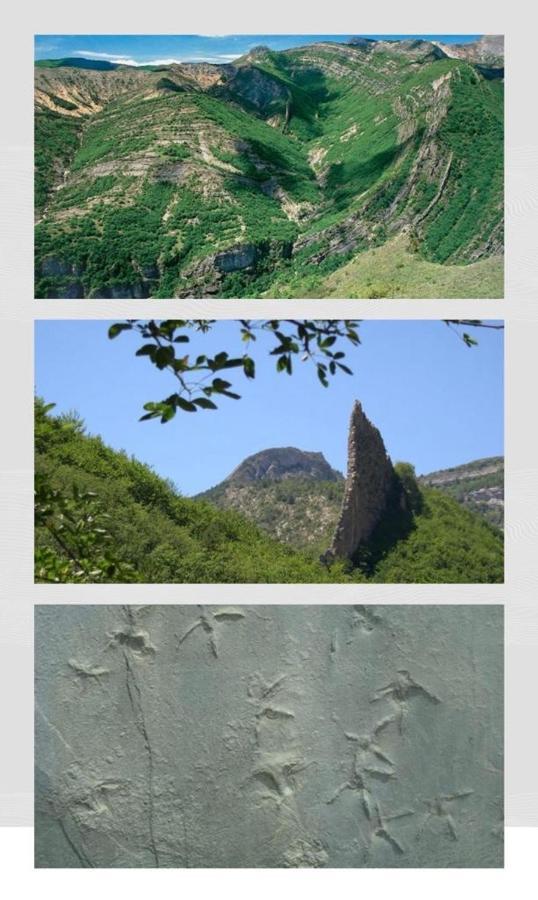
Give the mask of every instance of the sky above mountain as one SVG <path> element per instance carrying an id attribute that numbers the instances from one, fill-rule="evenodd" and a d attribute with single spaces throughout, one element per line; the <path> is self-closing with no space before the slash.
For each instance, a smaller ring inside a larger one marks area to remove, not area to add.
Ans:
<path id="1" fill-rule="evenodd" d="M 174 62 L 195 62 L 228 63 L 261 44 L 278 51 L 319 41 L 347 42 L 353 35 L 284 35 L 275 35 L 100 35 L 35 35 L 35 59 L 77 57 L 108 61 L 127 65 L 170 64 Z M 481 35 L 360 35 L 376 39 L 395 39 L 418 38 L 441 41 L 445 43 L 461 43 L 474 41 Z"/>
<path id="2" fill-rule="evenodd" d="M 152 465 L 159 474 L 173 480 L 184 494 L 195 494 L 220 482 L 248 455 L 270 447 L 289 446 L 322 453 L 333 467 L 345 473 L 348 423 L 353 401 L 359 398 L 369 419 L 380 429 L 392 461 L 411 461 L 420 474 L 503 453 L 503 332 L 484 329 L 476 331 L 480 346 L 468 349 L 456 334 L 439 321 L 365 321 L 360 325 L 361 346 L 349 349 L 346 360 L 354 375 L 339 374 L 326 390 L 318 383 L 313 365 L 297 361 L 293 377 L 275 373 L 275 360 L 266 353 L 274 345 L 264 333 L 250 349 L 257 362 L 257 378 L 252 382 L 235 373 L 231 379 L 242 400 L 218 399 L 218 410 L 179 414 L 168 424 L 138 421 L 144 402 L 161 399 L 176 389 L 174 379 L 134 354 L 141 342 L 134 333 L 125 333 L 112 342 L 107 337 L 108 321 L 37 321 L 36 325 L 35 367 L 36 393 L 57 406 L 55 412 L 78 411 L 92 434 L 101 434 L 106 443 Z M 239 356 L 245 351 L 236 322 L 220 321 L 208 336 L 193 334 L 190 345 L 183 345 L 192 356 L 225 350 Z"/>

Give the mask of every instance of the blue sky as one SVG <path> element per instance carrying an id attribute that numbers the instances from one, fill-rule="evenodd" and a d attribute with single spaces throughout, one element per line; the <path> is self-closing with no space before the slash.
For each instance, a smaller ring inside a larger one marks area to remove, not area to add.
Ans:
<path id="1" fill-rule="evenodd" d="M 321 40 L 347 41 L 352 35 L 153 35 L 149 36 L 135 35 L 35 35 L 35 58 L 40 59 L 78 56 L 132 65 L 149 64 L 167 64 L 185 61 L 205 61 L 213 63 L 227 63 L 244 54 L 253 47 L 263 44 L 277 51 Z M 373 38 L 415 38 L 434 39 L 449 43 L 474 41 L 481 35 L 362 35 Z"/>
<path id="2" fill-rule="evenodd" d="M 263 335 L 250 348 L 257 362 L 257 377 L 253 382 L 236 373 L 230 378 L 242 400 L 218 399 L 218 410 L 179 414 L 165 426 L 155 420 L 139 423 L 143 402 L 162 399 L 176 389 L 174 379 L 133 354 L 142 341 L 129 331 L 110 342 L 106 320 L 80 321 L 36 321 L 35 366 L 36 393 L 57 405 L 57 411 L 76 410 L 85 420 L 89 433 L 100 434 L 106 443 L 152 465 L 158 473 L 174 481 L 183 494 L 195 494 L 221 481 L 248 455 L 268 447 L 291 446 L 323 453 L 332 466 L 345 472 L 348 419 L 354 399 L 359 399 L 372 422 L 380 429 L 392 459 L 413 462 L 419 474 L 503 452 L 503 332 L 478 328 L 479 346 L 469 350 L 445 324 L 435 321 L 365 321 L 360 325 L 361 345 L 346 352 L 353 376 L 339 374 L 327 390 L 318 383 L 312 364 L 297 362 L 294 376 L 274 372 L 274 359 L 268 358 L 269 338 Z M 239 356 L 245 351 L 235 321 L 220 321 L 208 336 L 193 334 L 188 350 L 193 355 L 223 350 Z"/>

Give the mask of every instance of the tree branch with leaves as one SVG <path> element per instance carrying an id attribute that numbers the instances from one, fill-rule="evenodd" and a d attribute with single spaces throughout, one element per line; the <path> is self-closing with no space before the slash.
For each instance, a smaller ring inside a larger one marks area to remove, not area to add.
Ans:
<path id="1" fill-rule="evenodd" d="M 237 320 L 238 332 L 246 352 L 232 357 L 225 349 L 212 356 L 205 354 L 192 355 L 185 351 L 191 339 L 191 333 L 207 334 L 217 325 L 217 320 L 129 320 L 112 324 L 107 334 L 112 340 L 125 332 L 136 332 L 143 342 L 136 352 L 137 356 L 146 357 L 156 368 L 173 376 L 176 384 L 176 390 L 162 400 L 145 402 L 141 421 L 159 418 L 162 424 L 170 421 L 178 410 L 192 413 L 202 409 L 211 410 L 218 409 L 215 401 L 220 397 L 240 399 L 231 381 L 221 375 L 236 370 L 252 381 L 256 376 L 256 362 L 250 350 L 260 334 L 268 335 L 273 343 L 268 355 L 274 358 L 277 373 L 292 375 L 297 361 L 311 364 L 321 385 L 326 388 L 339 371 L 352 376 L 353 370 L 345 363 L 347 349 L 358 346 L 361 342 L 359 334 L 360 320 Z M 478 343 L 467 329 L 488 328 L 499 330 L 505 327 L 500 323 L 485 323 L 480 320 L 442 320 L 469 349 Z"/>

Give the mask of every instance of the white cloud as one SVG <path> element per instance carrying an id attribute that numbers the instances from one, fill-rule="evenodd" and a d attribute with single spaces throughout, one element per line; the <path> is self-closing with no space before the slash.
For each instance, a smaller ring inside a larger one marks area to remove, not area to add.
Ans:
<path id="1" fill-rule="evenodd" d="M 233 54 L 221 54 L 194 56 L 190 55 L 180 58 L 168 58 L 138 61 L 125 55 L 91 51 L 87 50 L 74 51 L 72 55 L 91 59 L 107 61 L 118 64 L 138 67 L 147 65 L 160 66 L 178 64 L 189 62 L 223 63 L 230 62 L 238 58 L 241 54 L 237 53 Z"/>
<path id="2" fill-rule="evenodd" d="M 212 55 L 190 56 L 186 57 L 181 61 L 186 62 L 188 61 L 193 62 L 227 62 L 232 61 L 240 57 L 243 54 L 237 53 L 232 54 L 216 54 Z"/>
<path id="3" fill-rule="evenodd" d="M 84 50 L 79 50 L 74 52 L 73 55 L 92 59 L 108 61 L 126 65 L 131 65 L 136 66 L 141 64 L 129 56 Z"/>

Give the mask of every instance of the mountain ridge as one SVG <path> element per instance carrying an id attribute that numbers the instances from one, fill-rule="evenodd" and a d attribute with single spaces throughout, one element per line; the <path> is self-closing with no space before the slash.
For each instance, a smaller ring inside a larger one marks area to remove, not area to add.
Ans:
<path id="1" fill-rule="evenodd" d="M 88 59 L 76 66 L 40 61 L 35 70 L 36 150 L 36 296 L 103 297 L 305 296 L 308 287 L 363 253 L 407 231 L 418 263 L 423 258 L 445 270 L 501 258 L 503 250 L 502 153 L 502 90 L 469 60 L 449 57 L 431 42 L 380 42 L 366 52 L 361 45 L 320 43 L 278 52 L 261 48 L 230 64 L 184 63 L 158 67 L 92 64 Z M 483 286 L 490 297 L 503 289 L 497 284 Z"/>

